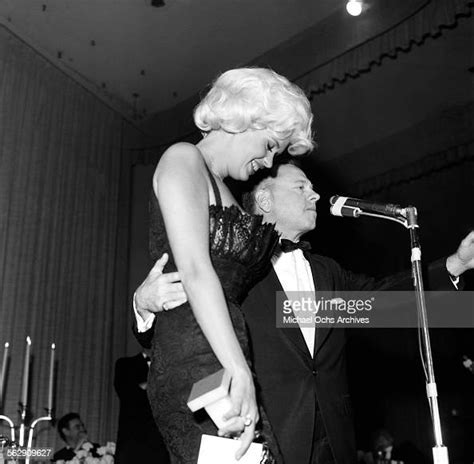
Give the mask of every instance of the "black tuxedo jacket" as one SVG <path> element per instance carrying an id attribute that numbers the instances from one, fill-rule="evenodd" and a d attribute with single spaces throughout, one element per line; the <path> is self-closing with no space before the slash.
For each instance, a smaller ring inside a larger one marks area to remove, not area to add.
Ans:
<path id="1" fill-rule="evenodd" d="M 153 462 L 157 464 L 169 464 L 168 454 L 161 435 L 153 418 L 146 391 L 140 388 L 139 384 L 147 381 L 148 373 L 148 366 L 144 356 L 140 353 L 135 356 L 117 359 L 115 367 L 114 385 L 120 400 L 120 407 L 115 462 L 119 464 L 133 464 L 137 462 Z"/>
<path id="2" fill-rule="evenodd" d="M 320 328 L 316 330 L 314 354 L 311 356 L 299 328 L 277 328 L 275 322 L 275 292 L 283 290 L 276 274 L 273 270 L 251 290 L 242 307 L 248 325 L 252 345 L 255 369 L 260 397 L 280 445 L 286 464 L 305 464 L 310 462 L 312 448 L 316 409 L 319 407 L 331 448 L 337 464 L 351 464 L 356 462 L 356 454 L 351 403 L 346 379 L 345 330 L 340 328 Z M 316 291 L 331 291 L 382 290 L 411 289 L 411 273 L 404 272 L 382 280 L 378 280 L 344 270 L 333 260 L 323 256 L 306 254 L 311 266 Z M 445 259 L 429 265 L 429 277 L 435 287 L 453 288 L 445 268 Z"/>
<path id="3" fill-rule="evenodd" d="M 67 447 L 62 448 L 55 453 L 54 453 L 53 457 L 51 461 L 54 462 L 61 460 L 66 461 L 71 461 L 76 457 L 76 453 L 73 448 Z M 100 448 L 100 444 L 90 442 L 93 446 L 90 451 L 92 457 L 98 458 L 101 456 L 96 451 Z"/>
<path id="4" fill-rule="evenodd" d="M 281 448 L 286 464 L 309 464 L 311 459 L 316 408 L 319 406 L 331 447 L 337 464 L 352 464 L 356 462 L 356 454 L 351 403 L 347 385 L 344 329 L 326 328 L 317 328 L 314 358 L 309 352 L 299 328 L 275 328 L 275 293 L 283 290 L 274 269 L 269 274 L 252 289 L 242 306 L 249 329 L 260 400 L 263 404 Z M 404 272 L 382 280 L 377 280 L 343 270 L 333 259 L 313 254 L 307 256 L 311 266 L 316 291 L 390 289 L 412 289 L 411 272 Z M 429 276 L 435 288 L 453 288 L 445 268 L 445 260 L 441 260 L 430 265 Z M 138 333 L 134 324 L 134 331 L 139 342 L 145 347 L 150 347 L 153 329 L 143 333 Z"/>

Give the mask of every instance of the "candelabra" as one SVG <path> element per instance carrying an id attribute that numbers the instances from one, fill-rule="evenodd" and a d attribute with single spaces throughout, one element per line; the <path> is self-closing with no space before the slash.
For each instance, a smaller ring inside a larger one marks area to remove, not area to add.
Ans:
<path id="1" fill-rule="evenodd" d="M 22 403 L 19 403 L 20 409 L 19 408 L 20 423 L 16 427 L 12 419 L 5 415 L 0 415 L 0 419 L 8 423 L 10 427 L 11 439 L 9 446 L 17 446 L 24 447 L 25 443 L 25 433 L 28 429 L 27 449 L 31 449 L 33 441 L 35 427 L 41 422 L 48 421 L 52 421 L 52 410 L 48 408 L 45 408 L 46 414 L 45 416 L 39 417 L 31 421 L 29 428 L 27 425 L 27 406 Z M 19 428 L 19 437 L 18 444 L 15 440 L 15 428 Z M 30 456 L 26 452 L 25 459 L 25 464 L 29 464 L 30 460 Z"/>
<path id="2" fill-rule="evenodd" d="M 36 418 L 27 425 L 27 413 L 28 389 L 30 368 L 31 344 L 31 340 L 29 336 L 26 339 L 26 346 L 23 370 L 23 374 L 21 394 L 21 401 L 19 404 L 19 424 L 15 425 L 12 419 L 6 415 L 0 415 L 0 420 L 9 423 L 11 439 L 9 442 L 10 446 L 21 447 L 25 447 L 25 435 L 28 430 L 28 436 L 26 450 L 24 455 L 26 464 L 30 463 L 30 456 L 28 451 L 32 446 L 35 427 L 41 422 L 48 421 L 52 421 L 53 388 L 54 378 L 55 343 L 51 345 L 50 359 L 48 401 L 48 405 L 45 409 L 47 415 Z M 0 372 L 0 405 L 4 404 L 3 397 L 4 386 L 6 379 L 6 369 L 8 357 L 9 343 L 5 343 L 3 361 Z M 19 435 L 18 442 L 16 442 L 15 429 L 19 429 Z M 2 447 L 6 444 L 2 442 Z"/>

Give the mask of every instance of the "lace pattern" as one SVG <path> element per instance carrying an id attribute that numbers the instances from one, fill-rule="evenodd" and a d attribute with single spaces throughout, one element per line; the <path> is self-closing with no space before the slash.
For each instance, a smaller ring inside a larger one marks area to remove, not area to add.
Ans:
<path id="1" fill-rule="evenodd" d="M 235 205 L 229 206 L 209 205 L 210 253 L 214 266 L 222 271 L 219 276 L 226 295 L 231 301 L 240 302 L 251 287 L 265 275 L 271 268 L 271 259 L 278 242 L 278 236 L 272 224 L 263 223 L 263 216 L 248 214 Z M 160 209 L 154 193 L 150 203 L 151 224 L 150 231 L 150 254 L 153 260 L 159 259 L 164 252 L 168 253 L 170 258 L 164 272 L 174 272 L 176 268 L 167 237 Z"/>
<path id="2" fill-rule="evenodd" d="M 191 307 L 186 303 L 178 308 L 157 314 L 153 341 L 152 360 L 147 389 L 154 417 L 165 440 L 173 464 L 196 464 L 200 438 L 203 433 L 216 434 L 215 426 L 205 413 L 192 414 L 187 406 L 186 401 L 193 383 L 217 371 L 221 367 L 193 314 Z M 210 256 L 226 296 L 229 312 L 236 335 L 250 366 L 250 351 L 245 321 L 239 305 L 247 292 L 271 267 L 270 259 L 278 242 L 278 236 L 272 225 L 263 223 L 262 217 L 244 213 L 235 205 L 228 207 L 213 205 L 209 206 Z M 156 260 L 166 251 L 169 255 L 169 260 L 164 272 L 176 271 L 157 198 L 153 195 L 151 206 L 150 250 L 152 258 Z M 260 408 L 262 437 L 271 452 L 264 453 L 263 462 L 283 462 L 264 409 Z"/>

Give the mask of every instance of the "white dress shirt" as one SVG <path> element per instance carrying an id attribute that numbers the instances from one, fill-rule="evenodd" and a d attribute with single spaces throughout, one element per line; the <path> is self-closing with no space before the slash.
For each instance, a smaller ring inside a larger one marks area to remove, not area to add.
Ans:
<path id="1" fill-rule="evenodd" d="M 141 317 L 137 310 L 136 299 L 136 291 L 133 296 L 133 307 L 136 321 L 137 325 L 137 331 L 140 333 L 145 332 L 151 328 L 153 324 L 155 318 L 155 314 L 151 312 L 150 311 L 145 319 Z"/>
<path id="2" fill-rule="evenodd" d="M 287 292 L 311 292 L 311 298 L 315 300 L 315 290 L 313 277 L 309 261 L 305 258 L 301 249 L 297 249 L 291 252 L 275 254 L 272 259 L 272 264 L 284 291 Z M 314 352 L 315 330 L 315 326 L 311 327 L 300 325 L 300 329 L 308 349 L 312 357 Z"/>

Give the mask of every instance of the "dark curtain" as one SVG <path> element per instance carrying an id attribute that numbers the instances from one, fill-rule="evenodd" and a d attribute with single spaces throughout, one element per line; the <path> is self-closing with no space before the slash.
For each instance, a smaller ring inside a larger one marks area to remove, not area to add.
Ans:
<path id="1" fill-rule="evenodd" d="M 117 407 L 112 381 L 114 360 L 123 352 L 125 325 L 127 271 L 126 250 L 128 219 L 128 199 L 123 199 L 123 193 L 128 194 L 128 165 L 122 150 L 122 136 L 125 125 L 122 118 L 2 27 L 0 31 L 0 344 L 11 343 L 3 412 L 17 422 L 17 404 L 19 400 L 26 335 L 32 338 L 32 358 L 29 401 L 29 412 L 36 417 L 43 415 L 46 408 L 50 344 L 56 342 L 55 414 L 57 418 L 69 411 L 77 411 L 83 416 L 93 441 L 114 441 Z M 39 426 L 36 446 L 55 446 L 56 434 L 50 425 Z M 8 430 L 0 422 L 0 432 L 7 434 Z"/>
<path id="2" fill-rule="evenodd" d="M 418 346 L 418 335 L 416 329 L 352 329 L 349 334 L 348 351 L 352 394 L 355 406 L 359 448 L 370 448 L 371 432 L 381 427 L 388 428 L 400 441 L 409 440 L 430 457 L 433 441 L 431 424 Z M 413 204 L 418 208 L 423 259 L 425 264 L 454 252 L 461 239 L 474 227 L 474 145 L 471 141 L 428 155 L 413 163 L 344 188 L 350 195 L 384 203 Z M 452 463 L 471 462 L 473 457 L 469 441 L 474 425 L 474 402 L 472 398 L 473 376 L 462 364 L 462 355 L 474 356 L 473 327 L 463 329 L 435 329 L 430 331 L 436 378 L 438 386 L 440 410 L 445 442 L 448 446 Z M 325 244 L 324 253 L 335 257 L 349 269 L 380 276 L 410 268 L 410 245 L 408 231 L 393 222 L 366 218 L 356 220 L 327 217 L 321 220 L 321 227 L 315 235 L 315 242 Z M 466 273 L 466 291 L 473 291 L 473 271 Z M 445 311 L 456 311 L 455 307 Z"/>

